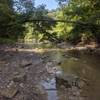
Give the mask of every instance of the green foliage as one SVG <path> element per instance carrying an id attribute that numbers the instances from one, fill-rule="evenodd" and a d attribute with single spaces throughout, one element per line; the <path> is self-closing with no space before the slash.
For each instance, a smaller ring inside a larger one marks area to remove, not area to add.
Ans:
<path id="1" fill-rule="evenodd" d="M 16 12 L 24 14 L 22 13 L 24 13 L 28 15 L 30 15 L 34 10 L 34 0 L 13 0 L 14 2 L 14 7 Z"/>
<path id="2" fill-rule="evenodd" d="M 62 19 L 64 19 L 68 21 L 73 21 L 75 22 L 71 24 L 67 23 L 66 24 L 58 23 L 58 24 L 55 30 L 54 30 L 55 32 L 58 28 L 60 32 L 61 30 L 61 37 L 62 35 L 66 37 L 66 39 L 73 41 L 76 41 L 81 40 L 81 37 L 83 33 L 87 34 L 85 35 L 91 38 L 91 36 L 99 42 L 100 40 L 100 0 L 73 0 L 67 1 L 67 3 L 64 2 L 67 0 L 58 0 L 58 2 L 60 5 L 60 10 L 56 11 L 57 12 L 56 17 Z M 70 28 L 70 29 L 68 32 L 67 29 L 69 26 Z"/>
<path id="3" fill-rule="evenodd" d="M 3 0 L 5 1 L 0 1 L 0 37 L 16 38 L 18 38 L 19 35 L 21 35 L 20 32 L 21 34 L 24 29 L 24 26 L 23 28 L 22 23 L 20 23 L 18 19 L 19 15 L 14 13 L 13 7 L 12 3 L 13 5 L 13 1 L 11 0 Z"/>
<path id="4" fill-rule="evenodd" d="M 9 38 L 18 39 L 19 37 L 24 38 L 36 38 L 38 37 L 42 39 L 48 39 L 51 41 L 60 40 L 58 39 L 62 40 L 67 41 L 65 40 L 76 41 L 80 41 L 83 33 L 84 35 L 85 33 L 86 38 L 92 37 L 93 38 L 100 42 L 100 0 L 55 0 L 58 2 L 59 6 L 59 8 L 55 10 L 51 11 L 47 11 L 49 10 L 45 9 L 45 5 L 41 5 L 37 7 L 34 7 L 34 0 L 0 0 L 0 37 L 5 37 Z M 60 23 L 56 23 L 55 20 L 56 19 L 60 20 L 64 20 L 68 21 L 64 23 L 58 22 Z M 31 20 L 36 20 L 38 19 L 40 21 L 33 21 Z M 74 23 L 69 23 L 67 22 L 69 21 L 70 21 Z M 49 20 L 47 21 L 42 21 L 44 20 Z"/>

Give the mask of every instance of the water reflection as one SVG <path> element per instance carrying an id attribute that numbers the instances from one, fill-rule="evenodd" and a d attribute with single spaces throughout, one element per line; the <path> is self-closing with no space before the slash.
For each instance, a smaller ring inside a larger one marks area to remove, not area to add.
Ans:
<path id="1" fill-rule="evenodd" d="M 79 94 L 83 97 L 86 97 L 87 100 L 100 100 L 100 94 L 99 96 L 100 88 L 100 74 L 99 65 L 100 67 L 99 59 L 96 58 L 96 57 L 85 55 L 84 55 L 81 57 L 82 58 L 77 61 L 73 59 L 71 59 L 64 61 L 63 65 L 62 63 L 62 68 L 64 73 L 73 73 L 77 75 L 82 79 L 86 80 L 87 84 L 82 87 L 81 92 L 81 94 Z"/>
<path id="2" fill-rule="evenodd" d="M 48 96 L 48 100 L 58 100 L 57 91 L 56 85 L 56 81 L 55 78 L 51 78 L 53 79 L 47 79 L 46 81 L 42 81 L 41 83 L 44 87 L 47 92 Z"/>

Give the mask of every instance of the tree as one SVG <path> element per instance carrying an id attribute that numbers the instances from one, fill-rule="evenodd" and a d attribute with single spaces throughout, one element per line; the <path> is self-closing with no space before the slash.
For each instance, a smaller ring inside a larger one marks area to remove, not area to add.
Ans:
<path id="1" fill-rule="evenodd" d="M 52 27 L 55 26 L 56 22 L 55 24 L 54 19 L 48 16 L 48 11 L 49 10 L 45 9 L 45 5 L 41 5 L 39 6 L 35 9 L 35 10 L 33 18 L 33 20 L 36 19 L 40 21 L 37 21 L 33 22 L 33 34 L 35 31 L 35 34 L 39 34 L 37 33 L 42 34 L 43 34 L 43 39 L 49 39 L 51 41 L 58 39 L 54 36 L 55 35 L 51 33 Z M 46 21 L 41 21 L 43 20 L 48 20 Z"/>
<path id="2" fill-rule="evenodd" d="M 62 14 L 62 18 L 67 20 L 70 21 L 74 21 L 75 23 L 71 25 L 72 24 L 63 25 L 66 27 L 70 25 L 73 27 L 71 31 L 67 33 L 67 38 L 71 40 L 74 40 L 75 41 L 80 39 L 83 33 L 85 33 L 87 37 L 89 36 L 96 39 L 98 42 L 100 39 L 100 14 L 99 16 L 100 10 L 100 1 L 98 0 L 71 0 L 65 4 L 64 2 L 63 9 L 59 11 L 61 12 L 65 12 Z M 65 1 L 67 0 L 61 0 L 60 3 L 60 5 L 62 5 L 64 1 Z M 64 31 L 63 32 L 64 34 Z"/>
<path id="3" fill-rule="evenodd" d="M 14 0 L 14 8 L 16 12 L 21 13 L 31 14 L 34 10 L 34 0 Z"/>
<path id="4" fill-rule="evenodd" d="M 11 0 L 1 0 L 0 3 L 0 37 L 8 37 L 17 38 L 24 29 L 24 28 L 20 22 L 19 24 L 18 18 L 18 14 L 14 13 L 13 5 L 13 1 Z"/>

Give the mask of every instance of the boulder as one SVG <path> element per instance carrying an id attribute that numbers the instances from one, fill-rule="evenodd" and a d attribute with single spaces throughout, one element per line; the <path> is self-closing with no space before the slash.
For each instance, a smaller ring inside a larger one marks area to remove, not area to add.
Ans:
<path id="1" fill-rule="evenodd" d="M 56 73 L 55 79 L 56 77 L 56 82 L 57 86 L 59 86 L 63 85 L 67 88 L 72 88 L 70 87 L 74 86 L 78 87 L 78 77 L 72 74 L 68 74 L 60 73 Z"/>

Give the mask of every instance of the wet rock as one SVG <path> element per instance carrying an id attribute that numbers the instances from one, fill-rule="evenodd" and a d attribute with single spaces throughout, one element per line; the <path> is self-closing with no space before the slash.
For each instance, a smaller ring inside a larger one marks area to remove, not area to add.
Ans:
<path id="1" fill-rule="evenodd" d="M 55 75 L 57 85 L 59 86 L 63 85 L 67 88 L 72 88 L 70 87 L 74 86 L 78 87 L 78 77 L 74 75 L 65 74 L 61 73 L 56 73 L 56 77 Z"/>
<path id="2" fill-rule="evenodd" d="M 74 86 L 72 86 L 72 90 L 71 88 L 72 94 L 74 96 L 80 96 L 80 92 L 78 88 Z"/>
<path id="3" fill-rule="evenodd" d="M 67 80 L 62 79 L 58 77 L 56 77 L 56 82 L 57 88 L 61 87 L 62 89 L 62 85 L 63 86 L 67 88 L 71 88 L 71 85 L 69 84 Z"/>
<path id="4" fill-rule="evenodd" d="M 63 85 L 67 88 L 77 87 L 75 88 L 79 89 L 83 88 L 83 87 L 88 85 L 88 84 L 87 80 L 81 78 L 75 75 L 71 74 L 57 73 L 56 72 L 56 77 L 55 75 L 57 85 L 59 86 Z"/>
<path id="5" fill-rule="evenodd" d="M 27 67 L 33 64 L 32 63 L 32 62 L 24 60 L 23 60 L 20 65 L 20 67 L 25 68 L 23 67 Z"/>
<path id="6" fill-rule="evenodd" d="M 53 62 L 49 62 L 45 65 L 48 67 L 53 67 Z"/>
<path id="7" fill-rule="evenodd" d="M 74 86 L 73 85 L 71 91 L 76 92 L 78 91 L 78 88 Z"/>
<path id="8" fill-rule="evenodd" d="M 83 80 L 79 80 L 81 81 L 78 81 L 78 86 L 79 88 L 83 88 L 86 84 Z"/>
<path id="9" fill-rule="evenodd" d="M 34 88 L 33 86 L 34 94 L 42 95 L 46 95 L 46 92 L 44 88 L 42 88 L 44 87 L 40 85 L 36 85 Z"/>
<path id="10" fill-rule="evenodd" d="M 61 65 L 62 63 L 63 62 L 58 62 L 57 65 Z"/>
<path id="11" fill-rule="evenodd" d="M 50 56 L 47 55 L 44 55 L 40 58 L 42 59 L 46 59 Z"/>
<path id="12" fill-rule="evenodd" d="M 53 73 L 52 67 L 53 69 L 53 63 L 52 62 L 48 62 L 45 67 L 46 67 L 47 72 L 51 74 L 52 73 Z"/>
<path id="13" fill-rule="evenodd" d="M 10 99 L 14 97 L 18 92 L 18 90 L 15 85 L 14 83 L 10 83 L 7 87 L 1 90 L 0 91 L 0 95 L 5 98 L 10 98 Z"/>
<path id="14" fill-rule="evenodd" d="M 55 76 L 55 73 L 59 72 L 61 70 L 60 66 L 61 62 L 51 61 L 53 62 L 48 62 L 45 67 L 46 67 L 47 72 L 50 74 L 54 74 Z M 59 66 L 58 64 L 59 62 Z"/>
<path id="15" fill-rule="evenodd" d="M 25 81 L 27 77 L 25 72 L 21 73 L 14 73 L 15 75 L 13 77 L 13 81 L 16 82 L 24 82 Z"/>

